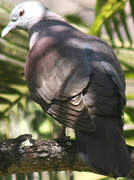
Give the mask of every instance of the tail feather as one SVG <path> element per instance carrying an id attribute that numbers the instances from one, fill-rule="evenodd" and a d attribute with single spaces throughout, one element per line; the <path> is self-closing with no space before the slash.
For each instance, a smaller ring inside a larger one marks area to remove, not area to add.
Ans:
<path id="1" fill-rule="evenodd" d="M 129 174 L 131 167 L 131 163 L 129 153 L 123 137 L 121 128 L 116 124 L 115 125 L 115 120 L 113 121 L 105 120 L 105 122 L 99 121 L 97 122 L 96 127 L 97 127 L 95 132 L 88 132 L 80 131 L 76 130 L 76 139 L 78 151 L 81 158 L 92 168 L 96 171 L 101 174 L 108 175 L 112 174 L 116 177 L 125 177 Z"/>

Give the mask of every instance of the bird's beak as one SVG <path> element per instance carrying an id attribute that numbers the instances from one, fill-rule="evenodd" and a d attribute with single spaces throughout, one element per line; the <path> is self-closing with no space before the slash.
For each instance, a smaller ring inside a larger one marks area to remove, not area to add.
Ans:
<path id="1" fill-rule="evenodd" d="M 16 28 L 16 26 L 15 22 L 11 22 L 2 30 L 1 37 L 3 38 L 12 30 Z"/>

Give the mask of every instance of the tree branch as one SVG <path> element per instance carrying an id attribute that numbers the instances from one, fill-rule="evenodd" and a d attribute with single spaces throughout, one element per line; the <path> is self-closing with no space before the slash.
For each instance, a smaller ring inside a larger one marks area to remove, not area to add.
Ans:
<path id="1" fill-rule="evenodd" d="M 88 166 L 80 159 L 76 150 L 76 145 L 74 140 L 70 140 L 69 137 L 63 138 L 65 139 L 47 140 L 36 140 L 32 139 L 32 136 L 28 134 L 24 134 L 26 135 L 22 135 L 15 139 L 10 139 L 4 140 L 0 142 L 0 175 L 4 175 L 22 173 L 27 173 L 43 171 L 63 171 L 61 170 L 70 171 L 80 171 L 95 172 Z M 129 177 L 134 177 L 134 147 L 128 146 L 131 155 L 133 167 Z"/>

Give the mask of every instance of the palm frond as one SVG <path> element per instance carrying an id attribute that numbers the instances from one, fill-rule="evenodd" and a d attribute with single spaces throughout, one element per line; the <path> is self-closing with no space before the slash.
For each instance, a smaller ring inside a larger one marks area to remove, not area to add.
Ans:
<path id="1" fill-rule="evenodd" d="M 0 38 L 0 108 L 0 118 L 1 118 L 5 117 L 7 113 L 16 103 L 20 102 L 22 98 L 26 96 L 28 93 L 28 91 L 25 85 L 24 70 L 24 64 L 26 57 L 28 53 L 28 39 L 27 34 L 21 31 L 18 31 L 10 33 L 9 34 L 5 40 L 4 38 L 4 40 Z M 0 15 L 1 13 L 0 20 L 0 33 L 6 24 L 7 25 L 10 12 L 10 9 L 14 8 L 13 7 L 13 5 L 5 1 L 1 0 L 0 1 Z"/>
<path id="2" fill-rule="evenodd" d="M 98 0 L 96 4 L 96 17 L 94 22 L 90 28 L 89 34 L 90 32 L 90 34 L 98 36 L 100 32 L 100 30 L 106 19 L 111 18 L 115 13 L 123 8 L 124 8 L 126 1 L 127 0 L 116 1 L 118 0 L 106 0 L 108 1 L 102 0 Z"/>

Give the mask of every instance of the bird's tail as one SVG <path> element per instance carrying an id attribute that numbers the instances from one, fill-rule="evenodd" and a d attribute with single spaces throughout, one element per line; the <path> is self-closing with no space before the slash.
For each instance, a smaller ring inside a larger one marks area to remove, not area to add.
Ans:
<path id="1" fill-rule="evenodd" d="M 123 131 L 119 127 L 116 122 L 118 121 L 119 122 L 120 121 L 115 119 L 113 120 L 97 121 L 96 124 L 96 131 L 94 132 L 88 132 L 80 131 L 76 130 L 76 141 L 79 154 L 83 161 L 84 161 L 92 168 L 97 172 L 101 174 L 108 175 L 114 175 L 114 177 L 124 177 L 128 175 L 130 171 L 131 165 L 130 157 L 129 154 L 128 149 L 126 145 L 121 131 Z"/>

